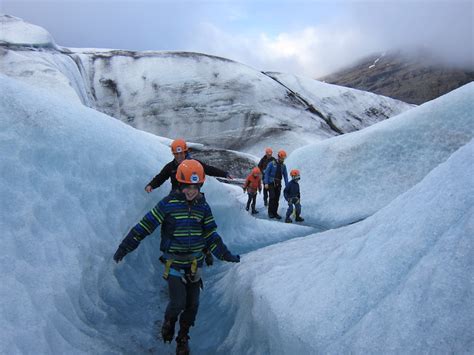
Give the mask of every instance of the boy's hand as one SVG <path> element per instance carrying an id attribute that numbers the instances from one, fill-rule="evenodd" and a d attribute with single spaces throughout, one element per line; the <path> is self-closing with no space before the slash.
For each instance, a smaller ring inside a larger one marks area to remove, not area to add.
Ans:
<path id="1" fill-rule="evenodd" d="M 149 193 L 154 189 L 150 186 L 152 185 L 148 185 L 145 187 L 145 191 L 148 193 Z"/>
<path id="2" fill-rule="evenodd" d="M 240 256 L 238 255 L 234 255 L 229 252 L 226 252 L 223 257 L 223 260 L 229 262 L 236 262 L 236 263 L 240 262 Z"/>
<path id="3" fill-rule="evenodd" d="M 269 185 L 267 184 L 265 184 L 264 187 L 267 191 L 269 189 Z"/>
<path id="4" fill-rule="evenodd" d="M 207 266 L 212 266 L 213 264 L 213 257 L 211 253 L 206 253 L 205 256 L 205 262 Z"/>
<path id="5" fill-rule="evenodd" d="M 123 248 L 119 247 L 115 253 L 113 257 L 113 258 L 116 263 L 118 263 L 124 258 L 127 253 L 127 251 Z"/>

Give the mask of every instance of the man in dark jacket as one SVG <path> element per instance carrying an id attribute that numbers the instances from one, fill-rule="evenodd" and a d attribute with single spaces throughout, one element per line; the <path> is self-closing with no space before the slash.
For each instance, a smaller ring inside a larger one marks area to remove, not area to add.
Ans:
<path id="1" fill-rule="evenodd" d="M 273 152 L 271 148 L 266 148 L 265 153 L 265 155 L 263 156 L 258 164 L 258 166 L 261 172 L 263 178 L 264 173 L 269 162 L 273 161 L 276 159 L 272 156 Z M 268 189 L 264 188 L 263 194 L 264 204 L 266 207 L 268 204 Z"/>
<path id="2" fill-rule="evenodd" d="M 191 159 L 188 153 L 188 148 L 186 142 L 182 139 L 175 139 L 171 145 L 171 150 L 174 156 L 174 160 L 166 164 L 162 169 L 159 174 L 154 177 L 147 185 L 144 190 L 148 193 L 162 185 L 166 180 L 171 179 L 172 191 L 178 189 L 178 183 L 175 176 L 178 166 L 184 159 Z M 204 169 L 206 175 L 215 176 L 213 177 L 233 178 L 228 173 L 222 170 L 204 163 L 200 162 Z"/>
<path id="3" fill-rule="evenodd" d="M 282 186 L 281 182 L 283 178 L 285 182 L 285 187 L 288 183 L 288 178 L 286 165 L 284 163 L 285 158 L 286 160 L 287 154 L 283 149 L 278 152 L 278 160 L 273 161 L 269 163 L 265 171 L 264 181 L 265 187 L 269 192 L 269 197 L 268 214 L 269 218 L 273 218 L 280 219 L 282 218 L 278 213 L 279 202 L 281 191 Z"/>
<path id="4" fill-rule="evenodd" d="M 169 295 L 170 299 L 165 312 L 165 318 L 161 332 L 164 342 L 171 342 L 174 336 L 175 324 L 179 320 L 180 329 L 176 338 L 177 346 L 176 353 L 180 355 L 189 354 L 188 335 L 189 330 L 194 324 L 199 304 L 201 277 L 201 270 L 205 257 L 202 251 L 206 248 L 212 252 L 218 259 L 230 262 L 240 262 L 240 255 L 234 255 L 229 251 L 216 231 L 217 227 L 211 210 L 200 190 L 205 178 L 204 170 L 201 164 L 195 160 L 184 160 L 178 167 L 175 177 L 179 183 L 177 191 L 173 191 L 163 199 L 134 226 L 120 244 L 114 256 L 114 260 L 118 263 L 129 253 L 136 249 L 144 238 L 153 233 L 156 228 L 161 224 L 161 238 L 160 249 L 163 253 L 160 259 L 165 265 L 165 271 L 163 277 L 168 281 Z"/>

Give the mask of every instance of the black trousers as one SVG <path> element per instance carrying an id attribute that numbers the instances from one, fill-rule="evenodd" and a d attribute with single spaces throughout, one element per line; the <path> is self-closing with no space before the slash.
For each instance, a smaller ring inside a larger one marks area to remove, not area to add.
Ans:
<path id="1" fill-rule="evenodd" d="M 246 207 L 248 211 L 250 204 L 252 207 L 252 211 L 255 211 L 256 201 L 256 199 L 257 193 L 248 193 L 248 199 Z"/>
<path id="2" fill-rule="evenodd" d="M 168 277 L 169 299 L 170 297 L 165 313 L 165 318 L 170 318 L 176 321 L 181 313 L 180 320 L 193 326 L 196 317 L 199 305 L 200 289 L 200 282 L 188 282 L 185 284 L 181 278 L 177 276 L 171 275 Z"/>
<path id="3" fill-rule="evenodd" d="M 268 213 L 271 217 L 271 215 L 276 215 L 278 210 L 281 191 L 281 184 L 276 183 L 272 183 L 268 185 L 269 187 L 268 191 L 269 195 Z"/>
<path id="4" fill-rule="evenodd" d="M 263 196 L 264 204 L 267 205 L 268 199 L 268 190 L 264 188 L 263 191 Z"/>

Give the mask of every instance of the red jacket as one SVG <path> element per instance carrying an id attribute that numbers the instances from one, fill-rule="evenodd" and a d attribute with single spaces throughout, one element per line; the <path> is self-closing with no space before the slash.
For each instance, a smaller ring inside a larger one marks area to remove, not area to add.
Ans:
<path id="1" fill-rule="evenodd" d="M 261 191 L 262 187 L 261 181 L 261 177 L 260 176 L 256 177 L 251 174 L 247 176 L 244 186 L 244 189 L 248 189 L 246 190 L 250 193 L 257 193 L 257 189 L 259 191 Z"/>

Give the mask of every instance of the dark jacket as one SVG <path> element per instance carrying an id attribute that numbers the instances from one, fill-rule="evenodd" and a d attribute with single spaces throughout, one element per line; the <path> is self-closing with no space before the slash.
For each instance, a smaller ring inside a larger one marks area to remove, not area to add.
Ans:
<path id="1" fill-rule="evenodd" d="M 154 189 L 155 189 L 162 185 L 166 180 L 171 179 L 172 190 L 178 189 L 178 182 L 176 179 L 176 172 L 179 165 L 175 158 L 174 160 L 166 164 L 162 169 L 159 174 L 154 177 L 148 184 Z M 206 175 L 218 177 L 228 177 L 228 173 L 215 167 L 211 166 L 199 161 L 202 165 L 204 169 Z M 186 159 L 191 159 L 191 157 L 187 156 Z"/>
<path id="2" fill-rule="evenodd" d="M 204 257 L 202 250 L 206 248 L 222 261 L 228 250 L 217 232 L 217 227 L 212 212 L 203 195 L 190 202 L 187 201 L 184 194 L 180 192 L 172 192 L 163 199 L 135 225 L 121 243 L 119 248 L 124 248 L 128 253 L 137 248 L 141 241 L 161 225 L 161 238 L 160 249 L 163 253 L 164 260 L 173 259 L 172 267 L 185 269 L 191 267 L 191 259 L 184 260 L 176 260 L 169 254 L 194 254 L 200 268 L 203 263 Z"/>
<path id="3" fill-rule="evenodd" d="M 286 186 L 284 189 L 283 193 L 286 200 L 297 197 L 299 200 L 300 198 L 300 192 L 299 183 L 295 180 L 291 180 Z"/>
<path id="4" fill-rule="evenodd" d="M 261 159 L 259 163 L 258 162 L 258 167 L 263 175 L 268 164 L 270 162 L 275 160 L 276 159 L 272 156 L 269 158 L 267 158 L 267 155 L 264 155 Z"/>
<path id="5" fill-rule="evenodd" d="M 267 167 L 264 174 L 264 184 L 269 184 L 273 183 L 277 173 L 278 168 L 280 168 L 281 175 L 285 182 L 285 187 L 288 183 L 288 176 L 286 166 L 284 163 L 279 163 L 279 162 L 275 160 L 271 162 L 270 162 Z M 277 166 L 280 165 L 280 167 Z"/>

